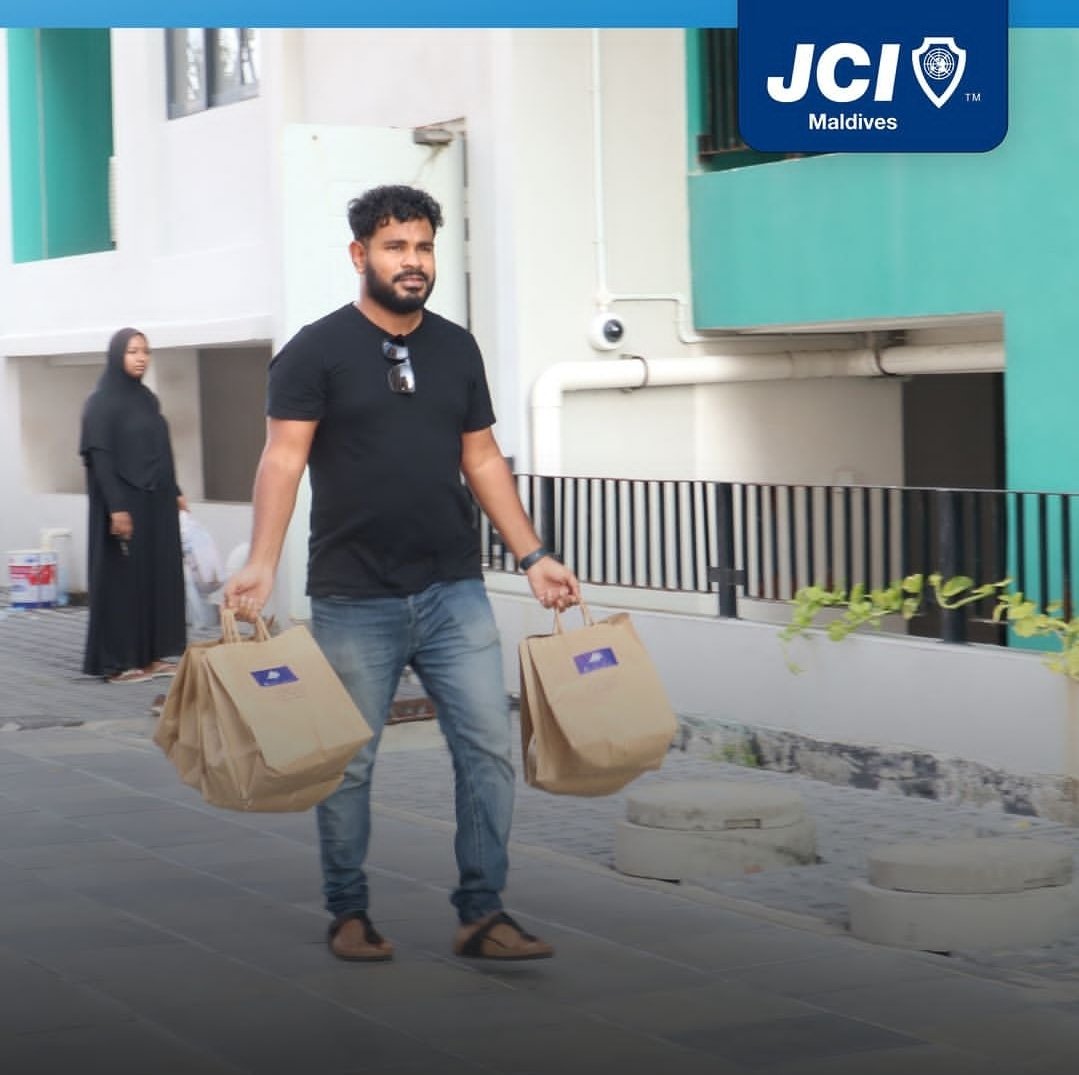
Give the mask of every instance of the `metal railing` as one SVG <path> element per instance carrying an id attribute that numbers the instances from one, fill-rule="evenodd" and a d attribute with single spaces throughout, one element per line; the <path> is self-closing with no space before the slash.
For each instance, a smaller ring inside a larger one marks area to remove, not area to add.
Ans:
<path id="1" fill-rule="evenodd" d="M 1073 616 L 1072 581 L 1078 531 L 1075 520 L 1079 495 L 1020 491 L 809 485 L 536 476 L 517 475 L 518 491 L 543 540 L 586 582 L 685 593 L 717 593 L 720 616 L 738 616 L 738 598 L 785 603 L 804 585 L 883 587 L 914 572 L 969 576 L 977 584 L 1011 578 L 1014 588 L 1043 604 L 1059 599 L 1065 617 Z M 994 603 L 991 598 L 964 609 L 921 617 L 920 630 L 951 641 L 965 640 L 969 623 L 988 621 Z M 484 564 L 490 570 L 515 571 L 515 561 L 485 517 L 479 521 Z M 987 640 L 1004 642 L 1002 631 Z"/>

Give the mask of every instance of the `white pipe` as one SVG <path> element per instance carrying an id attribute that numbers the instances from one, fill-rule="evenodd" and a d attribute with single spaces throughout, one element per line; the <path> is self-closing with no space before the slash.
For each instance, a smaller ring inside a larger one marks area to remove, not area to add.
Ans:
<path id="1" fill-rule="evenodd" d="M 604 197 L 604 163 L 603 144 L 602 77 L 599 29 L 591 29 L 591 90 L 592 112 L 594 228 L 594 244 L 596 283 L 595 301 L 599 310 L 605 310 L 609 301 L 607 277 L 607 252 Z"/>
<path id="2" fill-rule="evenodd" d="M 715 341 L 711 338 L 699 334 L 691 330 L 692 318 L 690 299 L 685 295 L 680 293 L 616 293 L 608 295 L 607 302 L 612 305 L 621 302 L 671 302 L 676 304 L 675 326 L 678 340 L 685 344 L 696 344 Z"/>
<path id="3" fill-rule="evenodd" d="M 594 299 L 598 313 L 606 312 L 611 304 L 623 302 L 671 302 L 676 304 L 675 323 L 677 339 L 684 344 L 696 344 L 710 341 L 692 330 L 692 317 L 690 299 L 682 293 L 611 293 L 609 289 L 605 202 L 605 157 L 603 143 L 602 61 L 600 31 L 592 28 L 590 37 L 591 51 L 591 70 L 590 87 L 592 110 L 592 150 L 595 282 Z"/>
<path id="4" fill-rule="evenodd" d="M 878 352 L 868 349 L 811 351 L 748 355 L 708 355 L 691 357 L 646 359 L 635 355 L 612 361 L 599 360 L 556 363 L 545 370 L 534 382 L 531 397 L 532 433 L 532 468 L 536 474 L 561 475 L 561 410 L 565 392 L 757 381 L 970 372 L 999 372 L 1005 367 L 1002 342 L 953 345 L 919 345 L 888 348 Z"/>

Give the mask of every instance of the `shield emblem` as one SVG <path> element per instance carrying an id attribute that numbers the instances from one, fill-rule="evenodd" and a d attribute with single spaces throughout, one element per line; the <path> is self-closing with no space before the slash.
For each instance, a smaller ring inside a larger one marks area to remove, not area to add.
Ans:
<path id="1" fill-rule="evenodd" d="M 952 37 L 925 37 L 921 45 L 911 53 L 916 79 L 930 101 L 938 108 L 942 107 L 955 92 L 964 74 L 966 59 L 966 50 L 959 47 Z"/>

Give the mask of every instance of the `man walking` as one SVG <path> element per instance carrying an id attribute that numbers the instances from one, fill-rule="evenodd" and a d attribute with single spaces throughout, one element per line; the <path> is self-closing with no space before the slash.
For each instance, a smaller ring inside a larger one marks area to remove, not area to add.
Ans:
<path id="1" fill-rule="evenodd" d="M 269 597 L 300 478 L 309 464 L 312 496 L 308 576 L 314 636 L 375 733 L 373 739 L 350 763 L 341 786 L 317 808 L 324 896 L 330 914 L 329 947 L 341 960 L 380 961 L 392 958 L 393 948 L 368 918 L 369 890 L 364 868 L 370 833 L 370 784 L 379 739 L 403 669 L 411 664 L 435 704 L 454 765 L 459 882 L 451 898 L 461 922 L 452 946 L 458 955 L 488 959 L 536 959 L 553 955 L 551 946 L 523 930 L 502 908 L 514 788 L 510 718 L 503 685 L 499 638 L 482 579 L 479 545 L 461 475 L 515 557 L 543 607 L 563 609 L 579 600 L 578 579 L 543 547 L 520 502 L 513 479 L 490 428 L 495 421 L 480 352 L 471 333 L 424 308 L 435 281 L 434 235 L 442 222 L 441 207 L 428 194 L 409 186 L 376 187 L 349 203 L 350 255 L 362 282 L 359 298 L 300 330 L 272 360 L 269 373 L 267 437 L 255 479 L 253 532 L 248 562 L 226 585 L 226 603 L 244 617 L 254 617 Z"/>

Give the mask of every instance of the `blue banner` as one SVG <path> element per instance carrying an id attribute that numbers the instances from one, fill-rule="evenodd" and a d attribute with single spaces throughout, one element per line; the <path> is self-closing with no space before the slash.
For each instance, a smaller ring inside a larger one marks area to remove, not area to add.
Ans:
<path id="1" fill-rule="evenodd" d="M 902 4 L 869 6 L 862 0 L 819 0 L 809 7 L 803 0 L 740 0 L 738 16 L 739 129 L 747 145 L 762 152 L 985 152 L 998 146 L 1007 132 L 1007 0 L 903 0 Z"/>
<path id="2" fill-rule="evenodd" d="M 556 0 L 534 5 L 495 3 L 491 0 L 461 0 L 453 5 L 442 0 L 418 0 L 408 5 L 359 5 L 352 0 L 309 0 L 302 4 L 273 0 L 172 0 L 149 6 L 144 0 L 0 0 L 0 27 L 123 27 L 162 26 L 353 27 L 732 27 L 736 25 L 736 0 L 632 0 L 623 3 Z M 1010 0 L 1010 25 L 1017 27 L 1079 27 L 1079 4 L 1074 0 Z M 876 0 L 865 0 L 867 8 L 876 7 Z"/>

